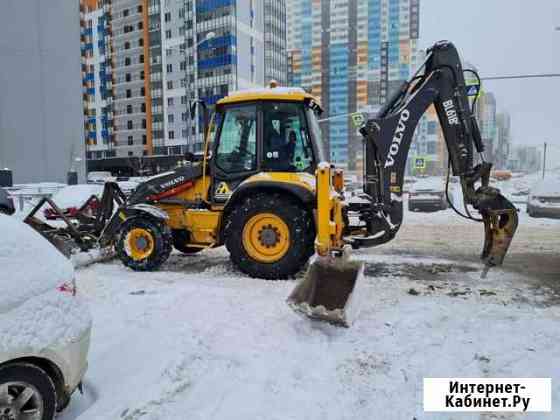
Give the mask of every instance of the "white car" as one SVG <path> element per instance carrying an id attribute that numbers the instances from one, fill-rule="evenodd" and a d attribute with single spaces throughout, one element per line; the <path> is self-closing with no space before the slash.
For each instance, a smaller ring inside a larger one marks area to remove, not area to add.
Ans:
<path id="1" fill-rule="evenodd" d="M 107 181 L 112 179 L 112 176 L 111 172 L 105 171 L 93 171 L 88 173 L 87 178 L 87 183 L 90 184 L 103 184 Z"/>
<path id="2" fill-rule="evenodd" d="M 0 279 L 0 419 L 24 419 L 53 420 L 56 414 L 67 406 L 74 391 L 79 387 L 86 371 L 91 329 L 91 317 L 88 309 L 76 295 L 74 271 L 70 262 L 45 239 L 30 227 L 10 216 L 0 215 L 0 265 L 2 272 Z"/>
<path id="3" fill-rule="evenodd" d="M 527 211 L 530 217 L 539 217 L 560 218 L 560 177 L 550 177 L 536 183 L 531 189 L 529 193 L 529 197 L 527 203 Z"/>

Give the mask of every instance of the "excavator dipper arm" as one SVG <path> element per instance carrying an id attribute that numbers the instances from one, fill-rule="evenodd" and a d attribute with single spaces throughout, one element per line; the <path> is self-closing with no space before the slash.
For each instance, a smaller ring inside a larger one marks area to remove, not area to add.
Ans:
<path id="1" fill-rule="evenodd" d="M 361 204 L 357 207 L 350 204 L 350 209 L 358 212 L 366 227 L 363 234 L 349 236 L 349 243 L 355 248 L 375 246 L 392 240 L 403 223 L 403 187 L 406 162 L 416 126 L 428 107 L 434 104 L 443 132 L 453 174 L 460 177 L 465 204 L 477 209 L 485 225 L 485 242 L 482 254 L 483 261 L 489 266 L 501 265 L 518 224 L 517 210 L 499 191 L 489 185 L 491 164 L 483 161 L 474 166 L 474 150 L 482 156 L 484 148 L 477 122 L 471 110 L 468 98 L 459 54 L 452 43 L 443 41 L 434 45 L 428 52 L 428 56 L 423 66 L 424 73 L 403 84 L 374 118 L 369 120 L 361 130 L 364 140 L 365 169 L 364 192 L 371 201 L 368 205 Z"/>

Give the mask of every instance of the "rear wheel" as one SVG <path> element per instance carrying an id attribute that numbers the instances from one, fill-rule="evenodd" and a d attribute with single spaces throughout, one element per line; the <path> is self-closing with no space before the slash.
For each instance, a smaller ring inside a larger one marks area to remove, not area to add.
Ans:
<path id="1" fill-rule="evenodd" d="M 165 223 L 149 218 L 140 216 L 132 218 L 126 221 L 121 228 L 119 238 L 116 245 L 117 254 L 125 266 L 137 271 L 153 271 L 158 269 L 168 258 L 172 249 L 172 236 L 171 231 Z"/>
<path id="2" fill-rule="evenodd" d="M 188 246 L 189 240 L 189 232 L 185 230 L 172 230 L 173 242 L 173 247 L 177 250 L 183 253 L 188 255 L 193 254 L 200 252 L 204 248 L 200 248 Z"/>
<path id="3" fill-rule="evenodd" d="M 0 368 L 0 419 L 18 420 L 21 419 L 44 420 L 54 420 L 56 409 L 56 392 L 54 384 L 48 374 L 41 369 L 31 364 L 17 363 Z"/>
<path id="4" fill-rule="evenodd" d="M 288 196 L 280 194 L 259 194 L 248 198 L 237 206 L 228 217 L 228 222 L 225 229 L 225 243 L 234 264 L 242 271 L 252 277 L 275 280 L 289 278 L 296 274 L 302 268 L 313 253 L 315 234 L 315 228 L 310 212 L 294 199 Z"/>

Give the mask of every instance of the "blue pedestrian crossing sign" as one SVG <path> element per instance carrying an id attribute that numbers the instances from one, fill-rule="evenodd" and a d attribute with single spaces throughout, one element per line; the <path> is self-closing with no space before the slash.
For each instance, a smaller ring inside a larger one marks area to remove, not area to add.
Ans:
<path id="1" fill-rule="evenodd" d="M 426 162 L 425 158 L 415 158 L 415 168 L 418 169 L 425 169 L 426 167 Z"/>

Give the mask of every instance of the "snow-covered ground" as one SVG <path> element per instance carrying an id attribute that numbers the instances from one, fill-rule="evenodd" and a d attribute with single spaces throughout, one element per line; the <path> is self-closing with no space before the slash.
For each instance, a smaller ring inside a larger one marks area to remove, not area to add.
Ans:
<path id="1" fill-rule="evenodd" d="M 366 262 L 365 302 L 359 317 L 349 330 L 309 321 L 294 314 L 284 302 L 296 282 L 292 281 L 269 282 L 245 277 L 234 271 L 224 250 L 218 249 L 191 256 L 173 254 L 161 272 L 136 274 L 115 261 L 82 268 L 76 273 L 81 295 L 89 302 L 95 319 L 85 397 L 77 395 L 61 420 L 120 419 L 279 419 L 406 419 L 557 419 L 557 414 L 534 414 L 487 417 L 476 414 L 462 415 L 424 413 L 422 407 L 422 377 L 553 377 L 553 413 L 560 411 L 560 307 L 552 301 L 550 290 L 528 286 L 522 275 L 498 270 L 491 271 L 486 279 L 481 279 L 479 264 L 421 257 L 377 254 L 371 251 L 355 253 L 355 258 Z"/>

